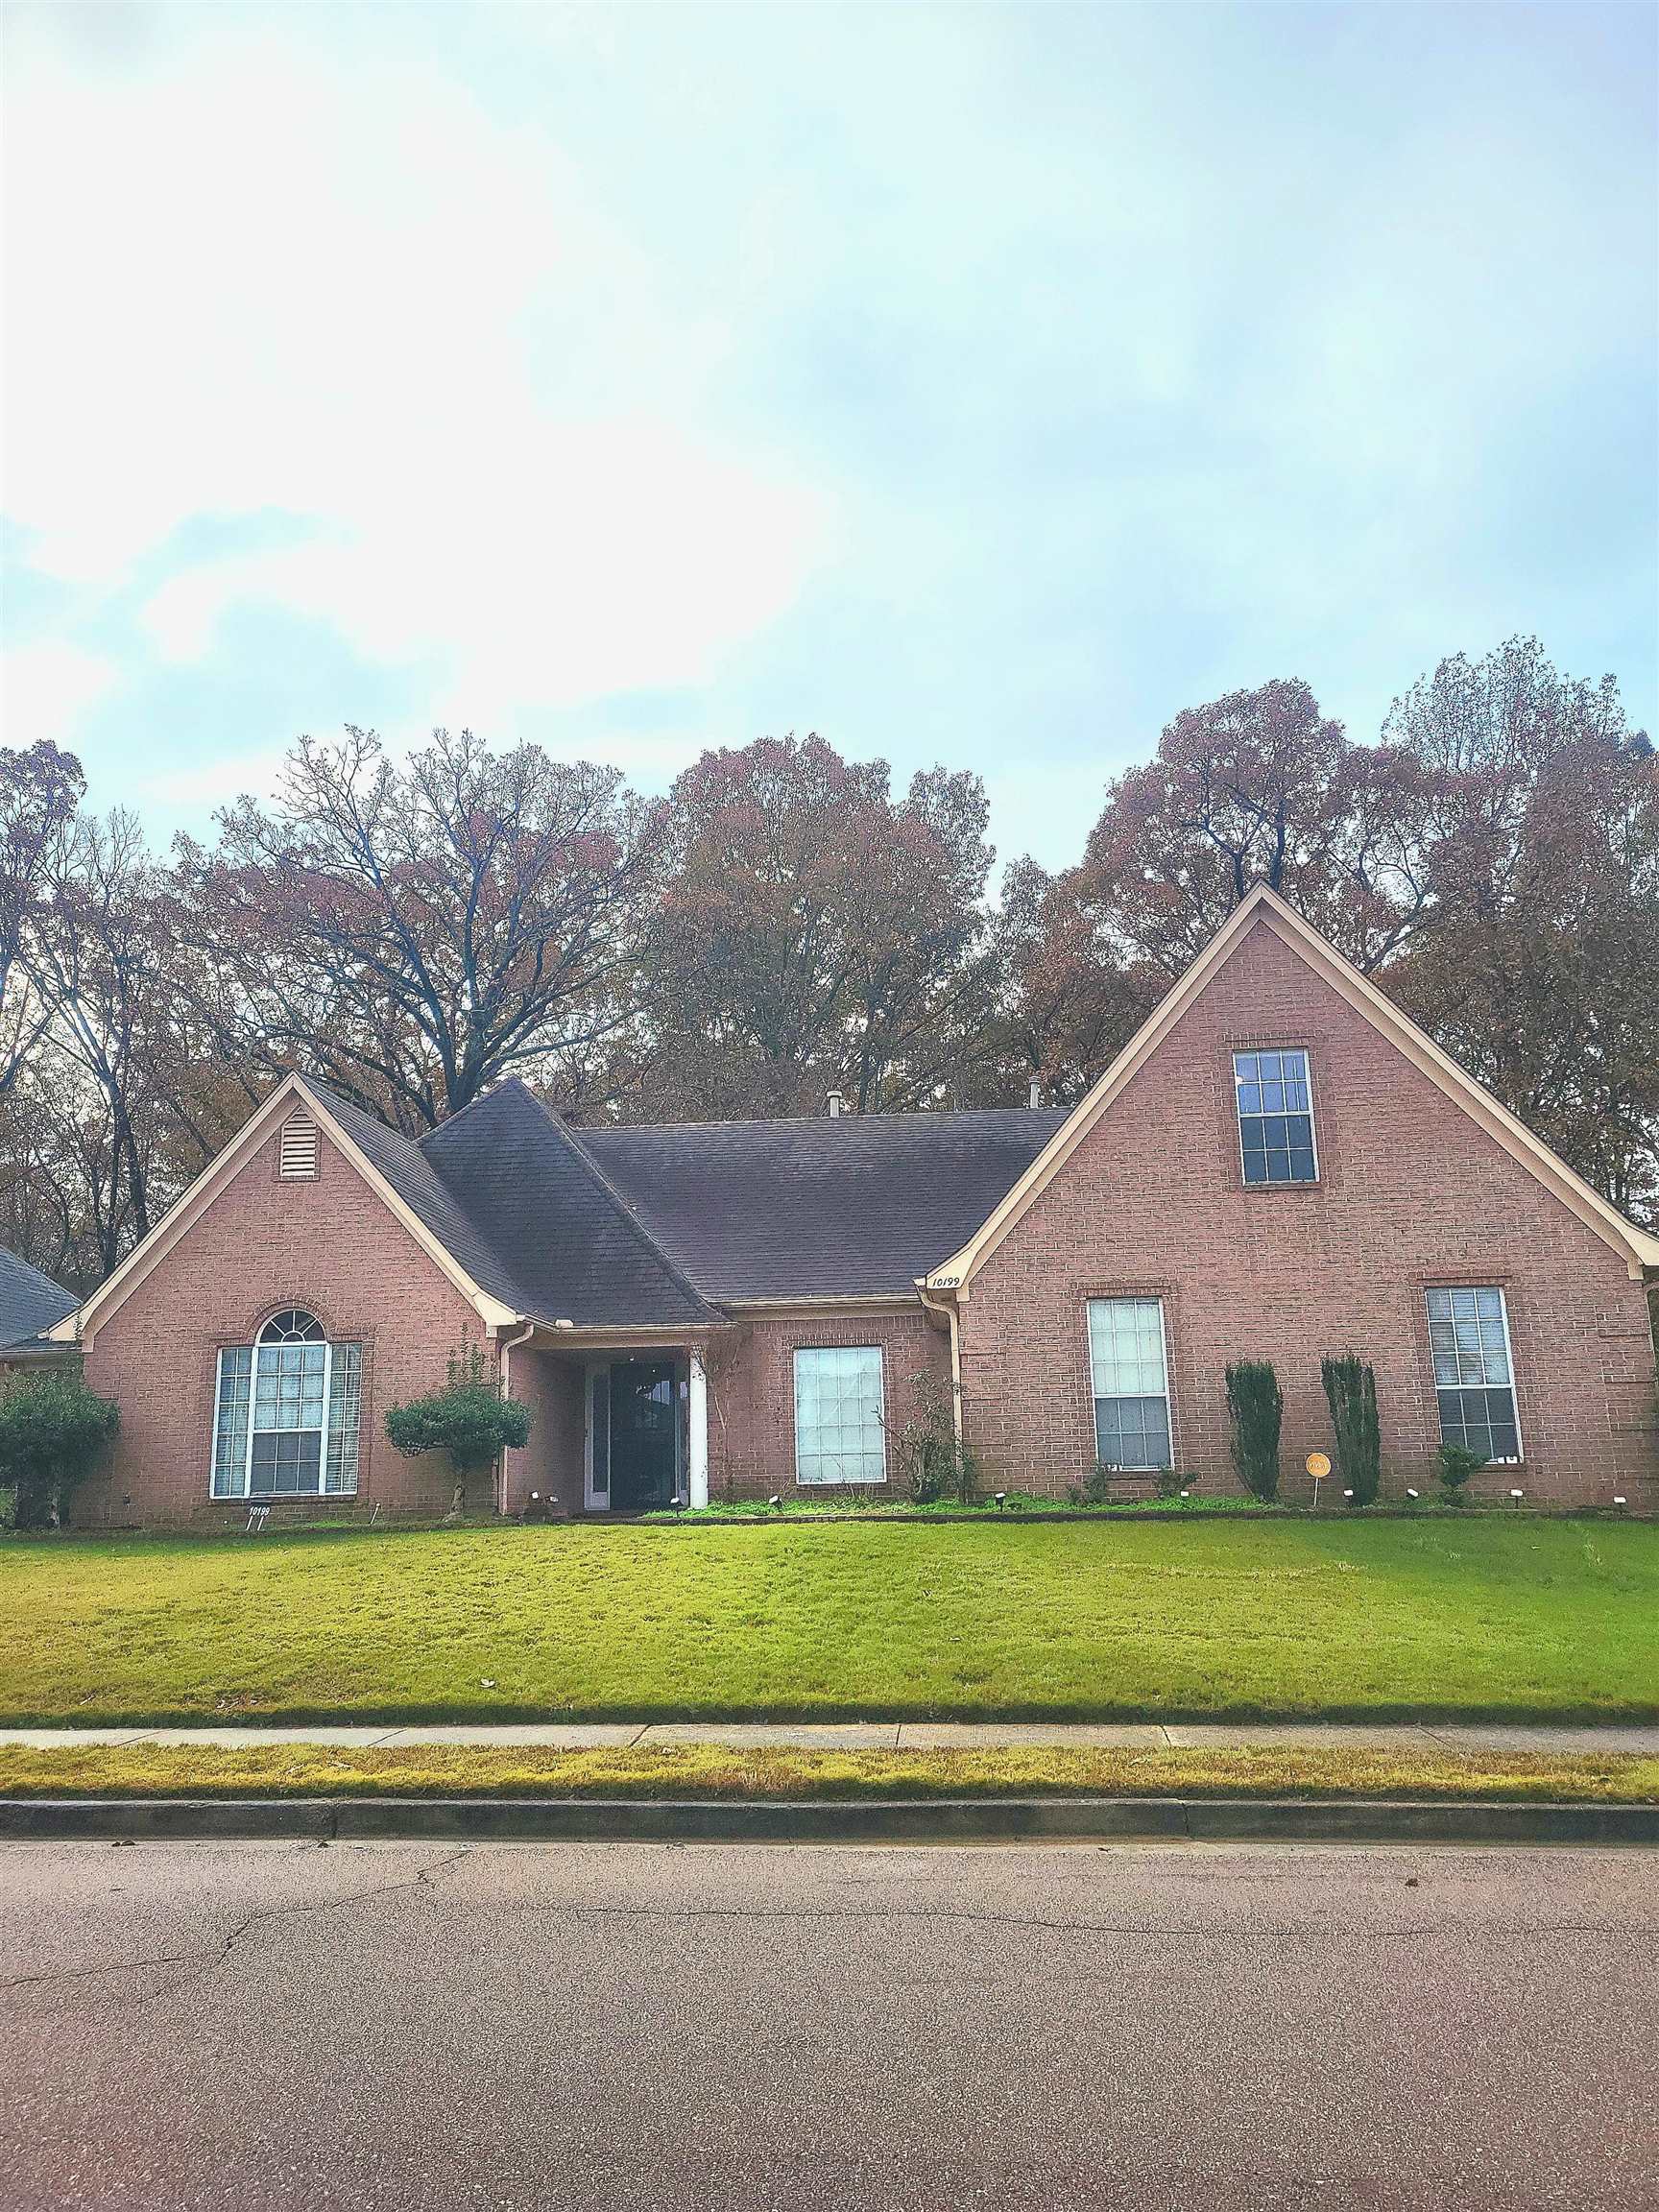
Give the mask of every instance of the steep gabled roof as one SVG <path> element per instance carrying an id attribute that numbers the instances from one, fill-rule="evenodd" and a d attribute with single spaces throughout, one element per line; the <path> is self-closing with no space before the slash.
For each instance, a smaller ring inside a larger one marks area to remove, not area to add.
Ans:
<path id="1" fill-rule="evenodd" d="M 464 1214 L 469 1236 L 498 1262 L 500 1291 L 529 1319 L 570 1319 L 577 1327 L 707 1326 L 725 1320 L 667 1252 L 584 1144 L 517 1079 L 503 1083 L 422 1139 L 418 1152 Z"/>
<path id="2" fill-rule="evenodd" d="M 1021 1109 L 588 1129 L 580 1137 L 611 1180 L 706 1295 L 721 1302 L 914 1293 L 915 1281 L 970 1236 L 1068 1118 L 1064 1112 Z"/>
<path id="3" fill-rule="evenodd" d="M 1030 1165 L 962 1245 L 924 1279 L 926 1288 L 951 1289 L 966 1285 L 1061 1169 L 1075 1149 L 1259 921 L 1270 927 L 1329 985 L 1624 1261 L 1634 1280 L 1659 1265 L 1659 1238 L 1625 1218 L 1437 1045 L 1301 915 L 1263 882 L 1255 885 Z"/>
<path id="4" fill-rule="evenodd" d="M 34 1265 L 8 1251 L 0 1250 L 0 1353 L 25 1345 L 73 1312 L 78 1302 L 75 1296 Z"/>

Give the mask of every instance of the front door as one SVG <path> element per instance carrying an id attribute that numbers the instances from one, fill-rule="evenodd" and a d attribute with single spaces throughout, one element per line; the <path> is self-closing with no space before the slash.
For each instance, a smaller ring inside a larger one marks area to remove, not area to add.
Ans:
<path id="1" fill-rule="evenodd" d="M 672 1360 L 627 1360 L 612 1362 L 609 1373 L 610 1504 L 613 1512 L 634 1513 L 669 1507 L 679 1488 L 679 1438 L 677 1367 Z"/>

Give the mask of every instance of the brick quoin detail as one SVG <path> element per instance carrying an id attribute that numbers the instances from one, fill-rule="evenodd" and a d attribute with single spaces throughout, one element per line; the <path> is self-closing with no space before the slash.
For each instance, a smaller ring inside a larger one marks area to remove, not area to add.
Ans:
<path id="1" fill-rule="evenodd" d="M 330 1337 L 365 1347 L 358 1503 L 395 1513 L 442 1513 L 450 1503 L 454 1482 L 445 1461 L 402 1458 L 384 1436 L 386 1407 L 442 1386 L 450 1352 L 485 1340 L 481 1319 L 351 1166 L 322 1137 L 317 1179 L 282 1182 L 276 1173 L 279 1133 L 276 1129 L 183 1236 L 97 1330 L 84 1357 L 87 1383 L 119 1403 L 122 1423 L 108 1465 L 76 1493 L 75 1519 L 82 1525 L 226 1520 L 245 1515 L 247 1506 L 209 1501 L 209 1479 L 217 1353 L 222 1344 L 247 1343 L 269 1314 L 292 1304 L 314 1312 Z M 488 1508 L 490 1477 L 469 1493 L 468 1505 Z"/>
<path id="2" fill-rule="evenodd" d="M 1501 1284 L 1508 1303 L 1525 1464 L 1476 1477 L 1476 1489 L 1501 1495 L 1517 1485 L 1532 1504 L 1604 1504 L 1623 1492 L 1634 1506 L 1659 1510 L 1659 1448 L 1654 1353 L 1646 1294 L 1617 1255 L 1311 970 L 1266 923 L 1259 921 L 974 1278 L 961 1313 L 966 1439 L 993 1483 L 1060 1495 L 1094 1466 L 1094 1446 L 1085 1306 L 1091 1295 L 1162 1295 L 1165 1301 L 1176 1463 L 1206 1493 L 1236 1492 L 1224 1395 L 1225 1365 L 1243 1358 L 1272 1360 L 1285 1396 L 1284 1494 L 1305 1496 L 1304 1455 L 1331 1443 L 1319 1358 L 1351 1349 L 1376 1366 L 1385 1491 L 1431 1487 L 1439 1436 L 1424 1298 L 1429 1285 Z M 1231 1053 L 1284 1043 L 1310 1050 L 1320 1171 L 1316 1186 L 1246 1190 L 1241 1179 Z"/>

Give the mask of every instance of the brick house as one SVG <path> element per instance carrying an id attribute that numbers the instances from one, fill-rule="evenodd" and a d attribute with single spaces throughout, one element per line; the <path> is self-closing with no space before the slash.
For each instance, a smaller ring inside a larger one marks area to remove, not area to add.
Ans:
<path id="1" fill-rule="evenodd" d="M 1425 1482 L 1443 1435 L 1486 1454 L 1488 1490 L 1523 1489 L 1530 1503 L 1659 1505 L 1659 1424 L 1647 1284 L 1659 1280 L 1659 1239 L 1613 1211 L 1269 890 L 1254 890 L 1074 1111 L 995 1111 L 576 1131 L 510 1081 L 413 1143 L 318 1084 L 289 1076 L 151 1236 L 55 1335 L 84 1344 L 86 1378 L 123 1411 L 117 1452 L 78 1503 L 79 1519 L 151 1524 L 242 1514 L 250 1500 L 330 1500 L 399 1513 L 445 1510 L 452 1491 L 443 1468 L 398 1457 L 384 1436 L 385 1408 L 441 1384 L 449 1353 L 473 1345 L 535 1416 L 530 1443 L 474 1487 L 469 1510 L 597 1512 L 898 1482 L 894 1442 L 928 1376 L 991 1485 L 1060 1496 L 1102 1460 L 1133 1480 L 1167 1464 L 1207 1492 L 1234 1488 L 1223 1388 L 1229 1360 L 1270 1358 L 1284 1389 L 1286 1494 L 1308 1451 L 1330 1444 L 1320 1355 L 1353 1349 L 1376 1367 L 1386 1491 Z"/>

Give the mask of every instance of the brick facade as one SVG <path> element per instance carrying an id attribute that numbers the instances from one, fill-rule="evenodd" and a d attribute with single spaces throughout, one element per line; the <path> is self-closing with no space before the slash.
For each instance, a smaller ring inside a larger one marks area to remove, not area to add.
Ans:
<path id="1" fill-rule="evenodd" d="M 974 1278 L 962 1310 L 963 1399 L 967 1438 L 997 1483 L 1060 1494 L 1095 1461 L 1085 1301 L 1095 1295 L 1158 1295 L 1165 1301 L 1175 1462 L 1208 1492 L 1235 1492 L 1224 1395 L 1225 1365 L 1246 1357 L 1274 1362 L 1286 1401 L 1282 1461 L 1287 1496 L 1305 1493 L 1304 1455 L 1331 1443 L 1319 1358 L 1352 1349 L 1376 1366 L 1386 1491 L 1429 1484 L 1438 1435 L 1424 1296 L 1429 1285 L 1501 1284 L 1509 1310 L 1525 1464 L 1476 1478 L 1476 1489 L 1524 1488 L 1529 1504 L 1605 1503 L 1622 1491 L 1633 1505 L 1659 1510 L 1654 1354 L 1645 1292 L 1623 1262 L 1305 963 L 1280 935 L 1260 920 Z M 1309 1050 L 1320 1175 L 1312 1186 L 1246 1189 L 1241 1179 L 1231 1053 L 1286 1045 Z"/>
<path id="2" fill-rule="evenodd" d="M 718 1339 L 709 1350 L 709 1502 L 796 1493 L 793 1354 L 798 1347 L 879 1346 L 882 1353 L 884 1407 L 889 1435 L 886 1495 L 902 1495 L 902 1485 L 892 1439 L 916 1411 L 915 1376 L 931 1371 L 949 1393 L 949 1351 L 946 1336 L 918 1305 L 905 1310 L 874 1306 L 862 1312 L 803 1309 L 750 1321 L 728 1339 Z M 806 1494 L 823 1499 L 825 1490 L 813 1484 Z"/>
<path id="3" fill-rule="evenodd" d="M 1607 1504 L 1618 1491 L 1638 1510 L 1659 1511 L 1659 1409 L 1647 1294 L 1614 1252 L 1315 972 L 1283 935 L 1259 919 L 960 1294 L 964 1436 L 988 1485 L 1061 1496 L 1094 1465 L 1086 1306 L 1091 1296 L 1153 1295 L 1164 1301 L 1174 1458 L 1183 1478 L 1209 1492 L 1233 1492 L 1223 1371 L 1231 1359 L 1271 1359 L 1285 1394 L 1285 1495 L 1305 1494 L 1304 1455 L 1331 1442 L 1318 1365 L 1322 1353 L 1354 1350 L 1376 1367 L 1387 1493 L 1430 1485 L 1438 1432 L 1424 1298 L 1430 1285 L 1502 1285 L 1507 1300 L 1525 1463 L 1477 1478 L 1477 1489 L 1523 1488 L 1531 1504 Z M 77 1494 L 78 1522 L 134 1525 L 238 1519 L 246 1507 L 208 1500 L 216 1357 L 290 1304 L 315 1312 L 330 1338 L 364 1347 L 358 1510 L 438 1515 L 452 1500 L 445 1465 L 403 1460 L 383 1433 L 387 1407 L 441 1385 L 449 1352 L 475 1343 L 498 1358 L 476 1311 L 323 1131 L 316 1180 L 280 1181 L 276 1127 L 191 1225 L 95 1328 L 84 1356 L 88 1383 L 119 1403 L 123 1424 L 110 1463 Z M 793 1354 L 799 1346 L 880 1345 L 890 1438 L 916 1409 L 913 1377 L 926 1370 L 949 1392 L 950 1339 L 936 1316 L 894 1301 L 753 1310 L 706 1337 L 710 1502 L 795 1491 Z M 501 1503 L 517 1514 L 537 1489 L 567 1513 L 584 1506 L 584 1359 L 605 1352 L 557 1348 L 545 1333 L 508 1354 L 513 1392 L 531 1406 L 536 1430 L 503 1468 Z M 1309 1187 L 1245 1188 L 1240 1172 L 1232 1051 L 1288 1046 L 1310 1054 L 1320 1179 Z M 497 1488 L 488 1474 L 469 1485 L 466 1509 L 491 1511 Z M 890 1447 L 887 1496 L 900 1495 L 902 1475 Z"/>
<path id="4" fill-rule="evenodd" d="M 121 1427 L 109 1462 L 75 1495 L 77 1524 L 113 1526 L 238 1518 L 247 1507 L 213 1503 L 208 1497 L 217 1357 L 220 1346 L 250 1343 L 270 1313 L 292 1305 L 313 1311 L 331 1339 L 363 1345 L 363 1376 L 358 1507 L 393 1513 L 442 1513 L 451 1504 L 452 1478 L 443 1461 L 406 1459 L 394 1451 L 383 1431 L 386 1407 L 442 1385 L 450 1351 L 485 1340 L 478 1315 L 354 1169 L 323 1137 L 315 1181 L 279 1181 L 276 1172 L 278 1134 L 275 1130 L 180 1238 L 97 1328 L 84 1357 L 86 1382 L 120 1405 Z M 468 1508 L 488 1509 L 493 1487 L 487 1475 L 469 1490 Z"/>

